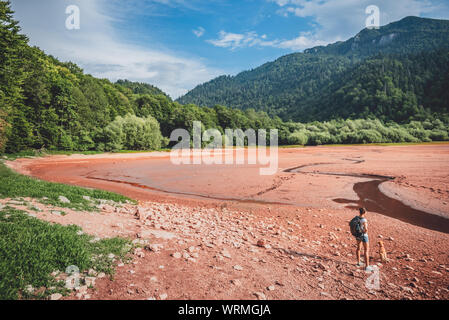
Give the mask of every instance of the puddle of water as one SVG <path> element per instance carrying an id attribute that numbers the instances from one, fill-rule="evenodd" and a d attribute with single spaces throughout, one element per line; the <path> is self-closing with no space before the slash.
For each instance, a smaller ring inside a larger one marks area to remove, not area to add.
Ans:
<path id="1" fill-rule="evenodd" d="M 414 225 L 433 230 L 446 233 L 449 233 L 449 219 L 447 219 L 438 215 L 418 210 L 406 205 L 400 201 L 389 197 L 382 193 L 379 189 L 379 185 L 388 180 L 373 180 L 371 181 L 355 183 L 354 190 L 357 194 L 360 200 L 334 199 L 335 203 L 352 204 L 354 205 L 349 207 L 364 207 L 369 211 L 376 212 Z"/>
<path id="2" fill-rule="evenodd" d="M 354 208 L 364 207 L 369 211 L 378 213 L 421 227 L 445 233 L 449 233 L 449 219 L 427 212 L 415 209 L 394 198 L 390 198 L 380 191 L 379 185 L 384 182 L 389 181 L 394 179 L 394 177 L 365 174 L 355 174 L 324 172 L 306 172 L 301 170 L 307 167 L 323 165 L 328 165 L 331 163 L 315 163 L 296 167 L 285 170 L 284 172 L 309 174 L 314 174 L 338 176 L 344 176 L 368 179 L 373 179 L 373 180 L 356 183 L 353 188 L 360 200 L 336 199 L 332 200 L 337 203 L 348 204 L 348 208 Z M 360 160 L 344 159 L 342 160 L 352 161 L 356 164 L 364 162 Z"/>

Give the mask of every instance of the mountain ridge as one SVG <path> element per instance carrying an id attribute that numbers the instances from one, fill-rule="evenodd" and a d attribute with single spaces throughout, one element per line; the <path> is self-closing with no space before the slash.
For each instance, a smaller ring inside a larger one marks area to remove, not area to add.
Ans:
<path id="1" fill-rule="evenodd" d="M 253 69 L 241 72 L 235 76 L 220 76 L 193 89 L 177 101 L 184 104 L 193 103 L 202 106 L 222 105 L 244 109 L 252 108 L 265 111 L 274 116 L 280 116 L 283 120 L 306 121 L 348 117 L 348 113 L 337 109 L 334 115 L 328 113 L 325 117 L 310 117 L 315 111 L 305 105 L 305 101 L 310 101 L 310 96 L 314 96 L 313 105 L 319 105 L 323 93 L 331 87 L 335 87 L 335 81 L 339 82 L 338 76 L 343 72 L 350 72 L 351 68 L 357 68 L 359 64 L 374 58 L 396 60 L 399 64 L 404 63 L 409 67 L 408 59 L 419 56 L 424 52 L 430 55 L 442 49 L 449 50 L 449 21 L 415 17 L 407 17 L 399 21 L 391 23 L 378 29 L 363 29 L 355 36 L 345 41 L 308 49 L 301 53 L 291 53 Z M 410 74 L 411 82 L 417 82 L 417 78 L 428 77 L 427 73 L 431 70 L 424 66 L 417 74 Z M 401 84 L 398 88 L 406 94 L 416 95 L 410 86 Z M 429 108 L 421 103 L 429 98 L 418 95 L 414 107 Z M 361 116 L 366 106 L 360 105 L 360 111 L 354 110 L 352 117 Z M 387 120 L 399 120 L 394 117 L 383 117 Z M 374 89 L 369 94 L 373 97 L 377 94 Z M 443 65 L 442 68 L 449 70 L 449 66 Z M 380 78 L 375 81 L 388 82 Z M 369 106 L 372 110 L 375 106 Z"/>

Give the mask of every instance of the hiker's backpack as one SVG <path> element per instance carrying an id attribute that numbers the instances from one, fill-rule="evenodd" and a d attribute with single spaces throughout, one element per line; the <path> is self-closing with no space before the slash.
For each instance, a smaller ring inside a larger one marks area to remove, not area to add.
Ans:
<path id="1" fill-rule="evenodd" d="M 351 220 L 349 224 L 351 233 L 353 236 L 358 237 L 362 236 L 363 232 L 362 233 L 361 219 L 358 215 Z"/>

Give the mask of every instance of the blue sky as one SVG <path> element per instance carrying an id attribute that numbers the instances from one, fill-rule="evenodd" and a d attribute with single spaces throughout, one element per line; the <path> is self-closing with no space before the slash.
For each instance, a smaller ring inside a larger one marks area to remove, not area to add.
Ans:
<path id="1" fill-rule="evenodd" d="M 122 78 L 154 84 L 175 98 L 200 84 L 222 74 L 233 74 L 250 69 L 289 53 L 296 52 L 315 46 L 348 39 L 365 27 L 366 14 L 364 9 L 369 5 L 378 5 L 381 15 L 381 26 L 410 15 L 426 17 L 449 19 L 449 4 L 444 0 L 279 0 L 114 0 L 11 0 L 16 18 L 20 21 L 24 33 L 28 35 L 31 43 L 62 60 L 77 62 L 88 73 L 114 81 Z M 68 5 L 77 5 L 80 9 L 81 21 L 80 30 L 66 30 L 65 25 L 66 15 L 65 10 Z"/>

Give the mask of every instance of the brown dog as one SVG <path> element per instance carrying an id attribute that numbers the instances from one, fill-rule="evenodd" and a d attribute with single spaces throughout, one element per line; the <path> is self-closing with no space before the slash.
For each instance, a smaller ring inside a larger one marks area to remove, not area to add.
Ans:
<path id="1" fill-rule="evenodd" d="M 386 263 L 388 260 L 386 251 L 384 246 L 383 241 L 379 241 L 378 243 L 379 247 L 379 251 L 380 259 L 382 263 Z"/>

